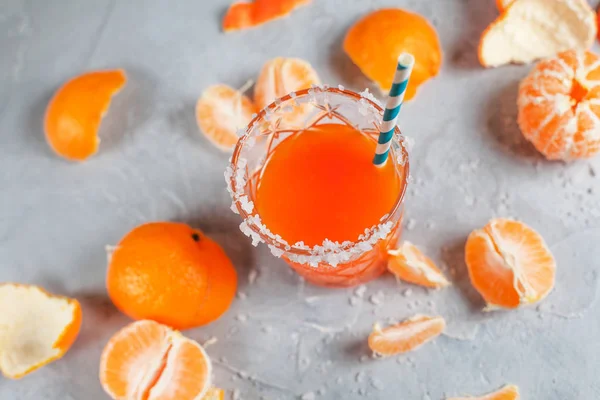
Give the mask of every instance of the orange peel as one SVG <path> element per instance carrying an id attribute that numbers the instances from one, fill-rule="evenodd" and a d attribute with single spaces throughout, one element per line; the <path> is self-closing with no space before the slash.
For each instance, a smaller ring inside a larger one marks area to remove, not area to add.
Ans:
<path id="1" fill-rule="evenodd" d="M 368 339 L 369 348 L 375 353 L 382 356 L 390 356 L 411 351 L 416 349 L 440 335 L 444 330 L 446 325 L 445 321 L 442 317 L 436 316 L 416 315 L 398 324 L 384 328 L 382 328 L 376 323 Z"/>
<path id="2" fill-rule="evenodd" d="M 520 398 L 519 388 L 515 385 L 507 385 L 498 390 L 488 394 L 478 397 L 469 397 L 451 398 L 446 399 L 448 400 L 519 400 Z"/>
<path id="3" fill-rule="evenodd" d="M 370 80 L 376 83 L 382 91 L 388 92 L 391 88 L 398 57 L 402 52 L 410 52 L 415 58 L 415 63 L 405 95 L 405 100 L 409 100 L 414 97 L 419 86 L 428 80 L 438 75 L 442 62 L 442 50 L 436 30 L 425 18 L 418 14 L 401 9 L 382 9 L 367 15 L 353 25 L 347 33 L 343 45 L 344 50 L 350 58 Z"/>
<path id="4" fill-rule="evenodd" d="M 518 99 L 518 124 L 525 138 L 533 144 L 548 160 L 571 160 L 592 157 L 600 152 L 600 56 L 590 52 L 566 51 L 555 57 L 539 62 L 520 84 Z"/>
<path id="5" fill-rule="evenodd" d="M 119 331 L 109 340 L 102 353 L 100 363 L 100 381 L 104 390 L 113 399 L 183 400 L 203 399 L 211 386 L 212 364 L 202 346 L 166 326 L 153 321 L 141 320 L 130 324 Z"/>
<path id="6" fill-rule="evenodd" d="M 501 12 L 503 12 L 516 0 L 496 0 L 498 10 Z"/>
<path id="7" fill-rule="evenodd" d="M 233 3 L 229 8 L 223 20 L 222 25 L 224 31 L 228 32 L 250 28 L 258 26 L 279 18 L 285 17 L 290 14 L 297 8 L 304 5 L 310 4 L 312 0 L 251 0 L 249 1 L 241 1 Z"/>
<path id="8" fill-rule="evenodd" d="M 555 280 L 556 264 L 554 258 L 543 239 L 536 231 L 521 222 L 508 219 L 493 219 L 485 227 L 472 231 L 467 240 L 465 250 L 465 259 L 472 284 L 488 304 L 489 309 L 498 308 L 516 308 L 523 304 L 529 304 L 537 302 L 547 296 L 554 286 Z"/>
<path id="9" fill-rule="evenodd" d="M 554 56 L 562 51 L 571 50 L 586 50 L 592 45 L 597 33 L 597 21 L 596 16 L 586 0 L 519 0 L 511 4 L 483 33 L 481 37 L 478 52 L 480 63 L 486 67 L 495 67 L 511 63 L 529 63 L 536 60 Z"/>
<path id="10" fill-rule="evenodd" d="M 91 72 L 75 77 L 64 84 L 55 94 L 47 106 L 44 123 L 44 130 L 47 143 L 56 154 L 71 161 L 83 161 L 96 153 L 100 142 L 98 131 L 102 119 L 110 105 L 112 96 L 119 92 L 126 82 L 126 75 L 122 69 Z"/>
<path id="11" fill-rule="evenodd" d="M 415 284 L 431 288 L 439 289 L 450 285 L 450 283 L 431 259 L 423 254 L 416 246 L 406 240 L 399 248 L 387 251 L 390 256 L 388 263 L 388 270 L 394 274 L 398 278 L 404 281 Z"/>
<path id="12" fill-rule="evenodd" d="M 243 94 L 244 89 L 236 90 L 226 85 L 220 84 L 209 86 L 203 93 L 196 104 L 196 118 L 198 126 L 202 134 L 212 143 L 219 148 L 226 151 L 231 151 L 235 146 L 239 138 L 238 131 L 246 126 L 251 120 L 256 111 L 255 107 L 251 100 Z"/>
<path id="13" fill-rule="evenodd" d="M 53 361 L 61 358 L 69 349 L 77 337 L 81 326 L 82 314 L 80 305 L 77 300 L 65 297 L 52 295 L 41 288 L 36 286 L 10 283 L 0 284 L 0 347 L 0 369 L 5 376 L 12 379 L 17 379 Z"/>

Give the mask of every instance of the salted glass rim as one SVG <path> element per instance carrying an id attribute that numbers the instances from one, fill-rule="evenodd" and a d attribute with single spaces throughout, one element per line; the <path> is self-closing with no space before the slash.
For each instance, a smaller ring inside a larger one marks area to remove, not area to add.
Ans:
<path id="1" fill-rule="evenodd" d="M 242 196 L 247 198 L 245 192 L 241 193 L 239 188 L 246 188 L 246 182 L 241 185 L 236 184 L 241 174 L 238 173 L 242 150 L 252 136 L 252 132 L 256 124 L 264 120 L 267 115 L 278 108 L 282 103 L 296 98 L 314 95 L 315 92 L 326 93 L 331 93 L 348 97 L 358 102 L 367 102 L 382 118 L 384 109 L 378 104 L 376 99 L 367 90 L 359 94 L 341 87 L 336 88 L 325 86 L 315 86 L 311 88 L 292 92 L 276 100 L 257 113 L 247 126 L 243 129 L 244 133 L 238 141 L 225 174 L 228 190 L 232 198 L 232 205 L 231 209 L 242 217 L 243 221 L 240 225 L 240 229 L 248 236 L 252 238 L 255 246 L 262 242 L 267 244 L 273 254 L 278 257 L 285 255 L 293 261 L 314 266 L 324 262 L 334 267 L 340 263 L 346 261 L 344 256 L 340 257 L 335 256 L 348 252 L 350 256 L 363 253 L 380 240 L 388 236 L 394 227 L 396 214 L 402 206 L 409 178 L 409 162 L 408 151 L 400 129 L 396 125 L 392 141 L 401 149 L 404 172 L 401 183 L 401 189 L 392 209 L 382 217 L 378 225 L 371 227 L 366 227 L 365 234 L 361 235 L 354 241 L 346 241 L 342 243 L 332 242 L 325 238 L 323 245 L 307 246 L 300 242 L 295 244 L 289 244 L 278 235 L 274 234 L 260 221 L 260 216 L 252 209 L 248 211 L 248 201 L 241 201 Z M 397 162 L 395 158 L 397 150 L 392 148 L 390 158 Z M 242 167 L 245 170 L 246 161 Z"/>

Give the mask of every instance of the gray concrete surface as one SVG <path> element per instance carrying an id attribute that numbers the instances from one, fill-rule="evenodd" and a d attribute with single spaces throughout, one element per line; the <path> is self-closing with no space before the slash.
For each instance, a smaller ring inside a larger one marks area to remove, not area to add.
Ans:
<path id="1" fill-rule="evenodd" d="M 18 381 L 0 380 L 0 400 L 105 400 L 97 377 L 100 352 L 111 334 L 130 321 L 112 307 L 104 288 L 106 262 L 105 249 L 137 224 L 154 220 L 183 220 L 205 230 L 222 244 L 236 264 L 240 278 L 240 295 L 223 319 L 185 334 L 201 342 L 215 336 L 219 341 L 207 350 L 215 361 L 215 383 L 242 399 L 295 399 L 313 393 L 316 399 L 368 399 L 437 400 L 452 395 L 486 392 L 511 381 L 521 386 L 524 400 L 600 399 L 600 310 L 597 300 L 600 247 L 600 158 L 568 164 L 546 162 L 521 139 L 515 121 L 517 84 L 530 67 L 515 65 L 487 71 L 478 66 L 475 53 L 479 34 L 497 14 L 493 0 L 316 0 L 290 17 L 255 30 L 225 35 L 220 30 L 220 21 L 229 0 L 165 1 L 49 1 L 3 0 L 0 6 L 0 280 L 41 284 L 52 291 L 78 297 L 83 306 L 84 322 L 79 339 L 64 358 Z M 431 293 L 386 277 L 369 284 L 363 299 L 350 304 L 353 290 L 329 290 L 305 285 L 264 247 L 254 248 L 238 230 L 238 217 L 231 213 L 222 173 L 229 157 L 215 149 L 198 134 L 194 116 L 194 103 L 204 87 L 220 81 L 238 87 L 256 75 L 264 61 L 276 56 L 297 56 L 312 62 L 324 81 L 361 91 L 368 83 L 340 50 L 344 32 L 360 15 L 383 6 L 405 7 L 427 16 L 439 30 L 445 54 L 442 72 L 403 110 L 402 129 L 416 141 L 410 158 L 414 180 L 407 196 L 407 238 L 426 249 L 442 265 L 453 273 L 454 287 Z M 481 302 L 468 283 L 462 258 L 465 235 L 494 216 L 516 216 L 542 232 L 558 261 L 557 288 L 542 305 L 511 312 L 481 313 Z M 82 165 L 69 164 L 50 153 L 42 134 L 42 118 L 47 101 L 63 81 L 84 71 L 114 67 L 126 68 L 130 82 L 114 101 L 101 129 L 102 144 L 99 154 Z M 415 312 L 438 313 L 448 318 L 448 334 L 412 354 L 384 360 L 370 359 L 365 340 L 373 322 L 402 319 Z"/>

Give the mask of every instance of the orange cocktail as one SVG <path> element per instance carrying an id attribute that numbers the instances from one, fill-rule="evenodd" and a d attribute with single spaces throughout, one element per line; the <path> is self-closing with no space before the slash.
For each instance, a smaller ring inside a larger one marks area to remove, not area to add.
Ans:
<path id="1" fill-rule="evenodd" d="M 385 270 L 389 245 L 395 244 L 401 232 L 402 202 L 408 174 L 407 154 L 397 132 L 388 162 L 382 167 L 375 167 L 372 162 L 376 147 L 381 108 L 369 98 L 344 90 L 315 88 L 288 96 L 268 107 L 252 122 L 236 148 L 227 176 L 234 202 L 233 209 L 241 214 L 244 219 L 240 229 L 253 238 L 253 243 L 266 242 L 274 255 L 284 258 L 297 272 L 313 283 L 330 286 L 351 286 L 377 277 Z"/>

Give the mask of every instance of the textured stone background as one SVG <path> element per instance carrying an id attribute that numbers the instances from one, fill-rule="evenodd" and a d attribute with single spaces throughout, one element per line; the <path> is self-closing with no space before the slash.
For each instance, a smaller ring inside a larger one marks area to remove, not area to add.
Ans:
<path id="1" fill-rule="evenodd" d="M 441 399 L 446 395 L 486 392 L 508 382 L 519 384 L 526 400 L 599 399 L 600 308 L 596 302 L 600 253 L 600 159 L 569 164 L 546 162 L 521 139 L 515 121 L 517 84 L 530 67 L 512 66 L 484 71 L 475 60 L 479 34 L 497 14 L 493 0 L 317 0 L 288 18 L 251 31 L 226 35 L 220 31 L 220 21 L 229 0 L 165 1 L 32 1 L 2 0 L 0 18 L 0 281 L 31 282 L 80 299 L 84 309 L 84 324 L 79 339 L 65 358 L 17 382 L 0 379 L 0 399 L 96 400 L 106 398 L 96 377 L 100 351 L 111 334 L 128 322 L 108 301 L 104 287 L 106 248 L 139 223 L 155 220 L 182 220 L 204 229 L 224 246 L 236 264 L 240 278 L 240 295 L 224 318 L 209 326 L 185 333 L 200 342 L 215 336 L 219 341 L 207 349 L 215 361 L 216 384 L 243 399 L 293 399 L 313 393 L 317 399 Z M 427 16 L 438 29 L 445 53 L 441 76 L 423 87 L 416 100 L 407 105 L 401 118 L 403 131 L 416 142 L 410 158 L 414 179 L 407 198 L 407 238 L 420 245 L 453 274 L 454 287 L 435 293 L 397 283 L 389 276 L 369 284 L 362 300 L 351 290 L 327 290 L 303 284 L 281 261 L 273 258 L 265 247 L 253 248 L 238 230 L 238 217 L 231 213 L 222 173 L 229 157 L 210 146 L 197 132 L 193 105 L 204 87 L 220 81 L 237 87 L 256 76 L 264 61 L 276 56 L 297 56 L 311 61 L 325 82 L 362 90 L 368 83 L 340 50 L 345 30 L 367 11 L 386 6 L 405 7 Z M 480 299 L 470 288 L 462 259 L 465 235 L 494 216 L 516 216 L 542 232 L 559 262 L 557 288 L 541 306 L 510 312 L 482 313 Z M 98 155 L 82 165 L 69 164 L 51 154 L 42 136 L 42 118 L 47 101 L 63 81 L 86 70 L 123 66 L 130 76 L 126 88 L 114 101 L 101 129 L 102 145 Z M 370 359 L 365 340 L 373 322 L 402 319 L 417 311 L 444 315 L 450 324 L 447 334 L 413 354 L 384 360 Z"/>

